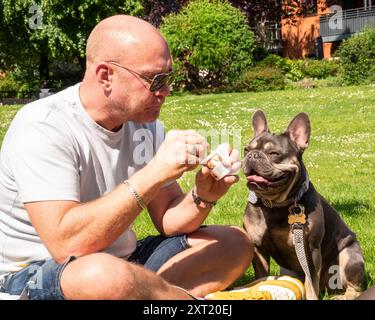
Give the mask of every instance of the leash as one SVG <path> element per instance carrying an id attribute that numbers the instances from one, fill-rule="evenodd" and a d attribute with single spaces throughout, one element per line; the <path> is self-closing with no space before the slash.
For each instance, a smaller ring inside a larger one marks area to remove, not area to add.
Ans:
<path id="1" fill-rule="evenodd" d="M 305 277 L 310 284 L 313 289 L 313 284 L 305 248 L 304 235 L 304 225 L 306 224 L 306 220 L 305 207 L 298 202 L 307 191 L 309 188 L 309 180 L 307 176 L 306 179 L 299 190 L 295 197 L 286 200 L 280 203 L 276 203 L 272 201 L 264 199 L 261 199 L 263 205 L 269 208 L 279 208 L 289 206 L 288 224 L 291 226 L 293 237 L 293 241 L 295 250 L 299 263 L 304 271 Z M 254 191 L 250 191 L 248 201 L 253 204 L 255 204 L 258 202 L 258 198 Z M 314 299 L 318 299 L 314 291 L 314 293 Z"/>
<path id="2" fill-rule="evenodd" d="M 314 288 L 311 275 L 310 270 L 307 259 L 307 256 L 305 248 L 304 235 L 304 225 L 306 224 L 306 220 L 305 209 L 303 205 L 295 203 L 289 207 L 288 223 L 291 227 L 293 235 L 293 241 L 296 254 L 299 262 L 305 274 L 305 277 L 310 284 L 312 288 Z M 318 300 L 314 290 L 313 294 L 315 300 Z"/>

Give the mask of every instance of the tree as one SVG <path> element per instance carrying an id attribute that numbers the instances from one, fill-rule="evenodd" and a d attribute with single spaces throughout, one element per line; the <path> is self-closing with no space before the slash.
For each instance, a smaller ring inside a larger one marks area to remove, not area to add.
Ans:
<path id="1" fill-rule="evenodd" d="M 148 21 L 156 27 L 158 27 L 162 21 L 163 17 L 173 13 L 179 12 L 184 5 L 189 1 L 187 0 L 144 0 L 143 3 L 145 18 Z"/>
<path id="2" fill-rule="evenodd" d="M 84 68 L 86 40 L 91 30 L 100 20 L 115 14 L 122 14 L 141 15 L 143 11 L 142 0 L 116 0 L 111 2 L 96 0 L 74 0 L 67 2 L 56 0 L 41 0 L 36 6 L 34 0 L 0 0 L 0 22 L 2 26 L 0 33 L 0 70 L 13 70 L 19 66 L 31 75 L 39 73 L 40 80 L 50 80 L 51 72 L 50 68 L 52 60 L 57 66 L 59 61 L 64 61 L 65 65 L 78 66 L 83 72 Z"/>
<path id="3" fill-rule="evenodd" d="M 253 65 L 253 54 L 255 43 L 254 35 L 249 29 L 244 15 L 227 1 L 221 0 L 196 0 L 191 2 L 177 14 L 172 14 L 164 19 L 160 29 L 162 33 L 166 38 L 171 50 L 174 60 L 174 66 L 176 77 L 174 83 L 174 87 L 180 90 L 197 90 L 223 86 L 233 83 L 240 72 Z"/>
<path id="4" fill-rule="evenodd" d="M 229 0 L 233 5 L 241 10 L 246 16 L 248 20 L 249 26 L 254 27 L 258 24 L 267 21 L 280 22 L 282 13 L 281 1 L 269 0 Z"/>
<path id="5" fill-rule="evenodd" d="M 85 47 L 88 34 L 97 23 L 104 18 L 116 14 L 128 14 L 143 17 L 154 25 L 158 27 L 163 17 L 171 13 L 179 12 L 185 5 L 194 0 L 115 0 L 111 1 L 95 0 L 73 0 L 64 2 L 59 0 L 0 0 L 0 71 L 9 71 L 16 70 L 18 75 L 25 81 L 29 82 L 39 77 L 40 81 L 60 78 L 59 85 L 55 82 L 54 86 L 60 86 L 69 84 L 64 78 L 68 77 L 72 83 L 80 78 L 84 70 L 85 64 Z M 233 5 L 238 8 L 246 15 L 250 27 L 259 27 L 267 21 L 279 22 L 282 17 L 289 17 L 292 24 L 300 14 L 304 14 L 299 0 L 229 0 Z M 318 5 L 333 4 L 340 4 L 340 0 L 317 0 Z"/>

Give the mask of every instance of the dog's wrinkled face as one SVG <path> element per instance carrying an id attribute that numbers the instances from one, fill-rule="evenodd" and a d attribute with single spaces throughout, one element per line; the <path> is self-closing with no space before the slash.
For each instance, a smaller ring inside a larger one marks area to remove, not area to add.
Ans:
<path id="1" fill-rule="evenodd" d="M 265 116 L 262 111 L 257 111 L 253 117 L 253 121 L 254 137 L 245 148 L 245 155 L 243 165 L 244 173 L 247 179 L 247 185 L 249 189 L 254 191 L 261 198 L 274 201 L 281 202 L 287 199 L 288 195 L 298 181 L 301 175 L 302 166 L 302 154 L 304 150 L 308 145 L 310 134 L 310 123 L 307 114 L 301 113 L 294 118 L 289 125 L 287 131 L 278 135 L 269 132 Z"/>

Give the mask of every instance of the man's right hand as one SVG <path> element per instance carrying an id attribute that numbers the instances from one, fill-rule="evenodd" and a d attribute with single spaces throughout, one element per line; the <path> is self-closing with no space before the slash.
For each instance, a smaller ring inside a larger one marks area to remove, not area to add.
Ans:
<path id="1" fill-rule="evenodd" d="M 184 172 L 193 170 L 198 166 L 200 162 L 207 154 L 208 144 L 204 137 L 199 134 L 195 131 L 191 130 L 181 131 L 183 130 L 173 130 L 168 133 L 163 143 L 154 157 L 148 165 L 154 168 L 154 173 L 155 171 L 164 182 L 180 178 Z"/>

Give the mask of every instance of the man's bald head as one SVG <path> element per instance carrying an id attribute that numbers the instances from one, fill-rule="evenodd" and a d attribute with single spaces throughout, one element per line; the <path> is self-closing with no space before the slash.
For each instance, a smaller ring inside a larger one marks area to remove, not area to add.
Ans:
<path id="1" fill-rule="evenodd" d="M 166 96 L 170 93 L 165 74 L 172 71 L 172 58 L 167 43 L 158 30 L 148 23 L 138 18 L 125 15 L 116 15 L 101 21 L 92 31 L 88 39 L 86 51 L 87 58 L 86 65 L 86 71 L 79 90 L 81 102 L 93 120 L 109 130 L 117 128 L 126 121 L 133 121 L 144 123 L 155 121 Z"/>
<path id="2" fill-rule="evenodd" d="M 147 22 L 135 17 L 124 15 L 116 15 L 102 20 L 92 31 L 87 41 L 86 54 L 88 65 L 102 61 L 107 61 L 111 60 L 120 61 L 123 63 L 131 62 L 135 58 L 139 59 L 144 53 L 153 53 L 149 50 L 162 50 L 168 47 L 164 39 L 156 28 Z"/>

